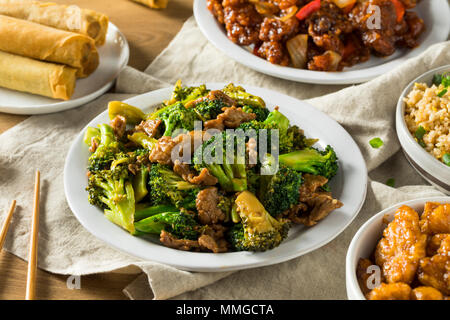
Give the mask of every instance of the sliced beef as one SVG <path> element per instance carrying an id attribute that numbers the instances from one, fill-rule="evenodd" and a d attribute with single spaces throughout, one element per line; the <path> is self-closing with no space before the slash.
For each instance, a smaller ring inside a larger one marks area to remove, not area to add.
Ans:
<path id="1" fill-rule="evenodd" d="M 207 168 L 203 168 L 199 175 L 195 175 L 197 174 L 191 170 L 189 165 L 185 163 L 180 162 L 179 160 L 175 160 L 173 170 L 185 180 L 193 184 L 201 185 L 210 186 L 214 185 L 218 183 L 218 181 L 216 177 L 210 174 L 209 170 Z"/>
<path id="2" fill-rule="evenodd" d="M 110 123 L 115 135 L 118 139 L 120 139 L 124 136 L 126 129 L 126 118 L 120 115 L 118 115 L 113 119 L 112 119 Z"/>
<path id="3" fill-rule="evenodd" d="M 221 109 L 225 112 L 218 115 L 216 119 L 210 120 L 205 122 L 204 127 L 205 130 L 212 129 L 217 129 L 222 131 L 226 128 L 237 128 L 242 123 L 250 121 L 256 119 L 256 115 L 253 113 L 247 113 L 242 110 L 242 108 L 238 108 L 235 106 L 230 107 Z"/>
<path id="4" fill-rule="evenodd" d="M 304 181 L 300 189 L 299 204 L 286 211 L 284 214 L 293 222 L 303 224 L 309 227 L 314 225 L 318 222 L 326 217 L 332 211 L 343 206 L 342 202 L 336 199 L 333 199 L 330 193 L 326 192 L 320 191 L 320 187 L 324 186 L 329 181 L 325 177 L 308 174 L 303 174 Z"/>
<path id="5" fill-rule="evenodd" d="M 200 246 L 198 242 L 199 241 L 193 240 L 179 239 L 174 236 L 170 233 L 163 230 L 162 229 L 160 236 L 160 241 L 164 246 L 175 249 L 187 251 L 198 251 L 200 250 Z"/>
<path id="6" fill-rule="evenodd" d="M 218 208 L 219 198 L 218 189 L 215 187 L 209 187 L 199 192 L 196 199 L 196 209 L 197 207 L 199 221 L 203 224 L 215 224 L 221 222 L 225 220 L 225 215 L 223 211 Z"/>
<path id="7" fill-rule="evenodd" d="M 92 153 L 94 153 L 96 150 L 99 144 L 98 138 L 97 140 L 95 137 L 92 137 L 91 140 L 91 144 L 89 148 L 89 151 Z"/>
<path id="8" fill-rule="evenodd" d="M 143 121 L 138 125 L 136 126 L 135 131 L 139 132 L 143 132 L 147 134 L 150 137 L 154 137 L 156 134 L 158 130 L 159 125 L 161 124 L 161 120 L 157 120 L 150 119 Z"/>
<path id="9" fill-rule="evenodd" d="M 149 160 L 152 162 L 157 162 L 161 164 L 168 165 L 172 163 L 172 158 L 171 156 L 173 148 L 178 144 L 169 136 L 162 136 L 158 141 L 153 148 L 149 156 Z"/>
<path id="10" fill-rule="evenodd" d="M 200 246 L 202 250 L 207 250 L 216 253 L 228 252 L 229 243 L 225 239 L 225 235 L 226 227 L 221 225 L 217 224 L 215 225 L 208 226 L 198 240 Z"/>

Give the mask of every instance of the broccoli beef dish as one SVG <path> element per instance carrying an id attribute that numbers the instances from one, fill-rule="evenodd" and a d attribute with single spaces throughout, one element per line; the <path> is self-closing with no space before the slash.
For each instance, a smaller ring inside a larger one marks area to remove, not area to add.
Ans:
<path id="1" fill-rule="evenodd" d="M 425 29 L 424 21 L 413 11 L 407 10 L 414 8 L 419 0 L 252 0 L 207 0 L 207 6 L 218 22 L 225 27 L 228 38 L 238 45 L 247 46 L 256 55 L 274 64 L 318 71 L 340 71 L 344 68 L 369 60 L 371 54 L 384 57 L 392 55 L 398 47 L 410 49 L 418 46 L 418 39 Z"/>
<path id="2" fill-rule="evenodd" d="M 220 90 L 208 90 L 205 85 L 184 88 L 178 80 L 170 98 L 148 114 L 135 107 L 119 101 L 110 102 L 108 108 L 110 123 L 87 128 L 84 140 L 90 151 L 87 172 L 87 190 L 89 202 L 104 210 L 105 217 L 135 236 L 158 237 L 163 245 L 175 249 L 219 253 L 231 251 L 263 251 L 275 248 L 285 239 L 291 226 L 297 223 L 310 228 L 343 204 L 332 196 L 329 182 L 338 172 L 338 156 L 331 146 L 320 148 L 315 146 L 318 140 L 309 138 L 276 107 L 270 112 L 262 98 L 246 92 L 244 88 L 230 84 Z"/>

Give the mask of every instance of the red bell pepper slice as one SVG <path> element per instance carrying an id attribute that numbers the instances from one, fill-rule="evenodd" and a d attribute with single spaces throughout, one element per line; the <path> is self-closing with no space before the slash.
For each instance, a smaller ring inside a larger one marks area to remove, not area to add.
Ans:
<path id="1" fill-rule="evenodd" d="M 321 1 L 319 0 L 314 0 L 304 6 L 297 12 L 296 17 L 299 20 L 303 20 L 310 16 L 313 13 L 319 10 L 321 5 Z"/>
<path id="2" fill-rule="evenodd" d="M 400 23 L 402 20 L 405 13 L 405 8 L 403 4 L 400 0 L 391 0 L 391 1 L 394 5 L 396 12 L 397 19 L 397 23 Z"/>

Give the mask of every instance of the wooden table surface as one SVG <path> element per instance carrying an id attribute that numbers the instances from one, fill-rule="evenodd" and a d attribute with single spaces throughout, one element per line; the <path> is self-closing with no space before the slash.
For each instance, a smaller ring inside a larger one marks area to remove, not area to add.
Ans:
<path id="1" fill-rule="evenodd" d="M 54 2 L 78 5 L 83 8 L 87 8 L 102 12 L 108 15 L 110 19 L 126 36 L 130 46 L 131 53 L 129 65 L 143 71 L 151 62 L 168 44 L 179 30 L 186 19 L 192 15 L 192 0 L 169 0 L 168 8 L 163 10 L 153 10 L 128 0 L 50 0 Z M 68 289 L 66 283 L 68 276 L 54 275 L 39 269 L 37 283 L 37 299 L 127 299 L 122 292 L 123 288 L 136 278 L 136 275 L 112 273 L 86 276 L 81 277 L 81 288 L 73 290 Z M 0 255 L 0 299 L 24 299 L 26 284 L 27 263 L 9 253 L 3 251 Z M 26 116 L 12 115 L 0 113 L 0 134 L 27 118 Z"/>

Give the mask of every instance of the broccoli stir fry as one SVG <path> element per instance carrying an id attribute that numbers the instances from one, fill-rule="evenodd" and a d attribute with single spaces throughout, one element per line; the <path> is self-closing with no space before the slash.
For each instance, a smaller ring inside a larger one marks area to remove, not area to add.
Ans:
<path id="1" fill-rule="evenodd" d="M 333 198 L 328 182 L 338 173 L 338 157 L 331 146 L 320 148 L 316 146 L 317 139 L 309 138 L 276 107 L 272 110 L 268 109 L 263 99 L 247 92 L 244 88 L 230 84 L 221 90 L 208 90 L 206 86 L 184 87 L 178 80 L 170 97 L 148 115 L 136 107 L 117 101 L 110 102 L 108 107 L 110 123 L 87 128 L 84 140 L 91 153 L 87 166 L 87 191 L 89 203 L 103 209 L 105 217 L 134 236 L 143 237 L 158 237 L 162 244 L 173 249 L 219 253 L 231 251 L 266 251 L 278 246 L 286 239 L 291 225 L 300 224 L 311 227 L 344 204 Z"/>

